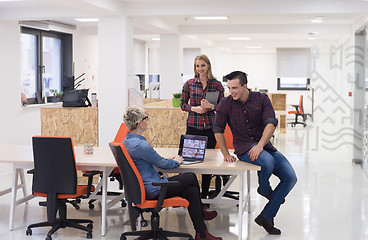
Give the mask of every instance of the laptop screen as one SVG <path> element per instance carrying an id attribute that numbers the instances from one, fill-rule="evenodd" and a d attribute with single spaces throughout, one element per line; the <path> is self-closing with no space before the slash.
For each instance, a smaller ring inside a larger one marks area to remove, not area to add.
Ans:
<path id="1" fill-rule="evenodd" d="M 179 148 L 179 153 L 177 153 L 185 159 L 183 160 L 192 161 L 204 161 L 205 152 L 207 144 L 207 137 L 205 136 L 185 135 L 181 135 L 180 145 Z"/>

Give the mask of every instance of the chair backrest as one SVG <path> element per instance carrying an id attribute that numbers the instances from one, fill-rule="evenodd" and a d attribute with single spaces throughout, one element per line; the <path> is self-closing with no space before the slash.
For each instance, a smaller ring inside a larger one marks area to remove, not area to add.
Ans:
<path id="1" fill-rule="evenodd" d="M 303 114 L 304 113 L 303 104 L 303 95 L 300 96 L 299 107 L 299 114 Z"/>
<path id="2" fill-rule="evenodd" d="M 120 127 L 115 137 L 114 142 L 118 143 L 122 143 L 126 136 L 129 131 L 129 130 L 125 123 L 123 123 L 125 122 L 121 123 Z"/>
<path id="3" fill-rule="evenodd" d="M 227 123 L 224 132 L 224 136 L 228 149 L 234 149 L 233 142 L 233 136 L 230 128 Z M 219 147 L 217 143 L 215 149 L 219 149 Z"/>
<path id="4" fill-rule="evenodd" d="M 117 163 L 123 182 L 124 186 L 124 190 L 125 196 L 127 201 L 137 204 L 140 204 L 144 202 L 146 197 L 145 194 L 145 190 L 142 178 L 135 164 L 131 158 L 128 152 L 123 144 L 119 142 L 110 142 L 109 145 Z"/>
<path id="5" fill-rule="evenodd" d="M 77 173 L 75 161 L 75 158 L 72 141 L 70 137 L 60 137 L 38 136 L 34 136 L 32 139 L 34 162 L 34 169 L 32 189 L 33 192 L 44 193 L 76 194 L 77 184 Z"/>

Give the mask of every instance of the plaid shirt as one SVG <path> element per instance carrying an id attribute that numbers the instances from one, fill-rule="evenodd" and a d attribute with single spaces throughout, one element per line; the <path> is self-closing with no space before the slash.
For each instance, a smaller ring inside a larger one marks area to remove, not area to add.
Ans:
<path id="1" fill-rule="evenodd" d="M 215 118 L 215 111 L 210 110 L 203 114 L 199 114 L 191 111 L 191 107 L 201 105 L 201 101 L 204 97 L 206 92 L 212 92 L 219 91 L 218 103 L 224 96 L 224 89 L 222 85 L 217 79 L 207 80 L 207 85 L 204 90 L 199 78 L 194 78 L 187 81 L 184 85 L 182 91 L 181 106 L 181 110 L 189 112 L 187 122 L 187 126 L 189 126 L 201 130 L 207 129 L 211 129 L 213 125 Z M 218 104 L 216 104 L 215 109 L 216 109 Z M 190 99 L 190 104 L 188 103 Z"/>
<path id="2" fill-rule="evenodd" d="M 223 133 L 227 123 L 228 123 L 233 135 L 233 143 L 236 154 L 240 155 L 251 149 L 261 139 L 265 126 L 270 123 L 276 126 L 278 122 L 275 117 L 275 113 L 270 100 L 265 93 L 254 92 L 250 91 L 247 101 L 243 103 L 234 100 L 231 95 L 223 99 L 219 104 L 217 108 L 215 121 L 213 131 L 216 133 Z M 276 151 L 276 148 L 269 142 L 264 146 L 264 150 L 269 151 Z"/>

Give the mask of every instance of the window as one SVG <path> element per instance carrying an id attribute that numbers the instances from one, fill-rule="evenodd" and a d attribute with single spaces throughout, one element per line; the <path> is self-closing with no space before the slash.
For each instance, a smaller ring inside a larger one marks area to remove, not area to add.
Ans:
<path id="1" fill-rule="evenodd" d="M 61 33 L 50 31 L 45 31 L 22 27 L 21 30 L 21 74 L 22 92 L 27 96 L 27 104 L 44 103 L 46 102 L 48 97 L 52 97 L 51 89 L 55 89 L 57 92 L 61 92 L 67 89 L 70 84 L 63 74 L 71 76 L 72 62 L 72 47 L 72 38 L 70 34 Z"/>
<path id="2" fill-rule="evenodd" d="M 309 90 L 310 83 L 310 79 L 308 78 L 289 78 L 283 77 L 285 78 L 277 78 L 277 89 L 280 90 Z"/>
<path id="3" fill-rule="evenodd" d="M 277 81 L 277 90 L 309 90 L 310 81 L 309 76 L 309 62 L 310 48 L 277 48 L 277 72 L 278 76 Z"/>

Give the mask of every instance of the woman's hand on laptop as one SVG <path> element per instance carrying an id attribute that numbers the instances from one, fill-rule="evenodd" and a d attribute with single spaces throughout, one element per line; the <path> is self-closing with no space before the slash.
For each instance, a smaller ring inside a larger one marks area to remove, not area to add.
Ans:
<path id="1" fill-rule="evenodd" d="M 178 155 L 175 156 L 171 158 L 171 159 L 181 164 L 184 159 L 182 159 L 184 158 Z"/>

